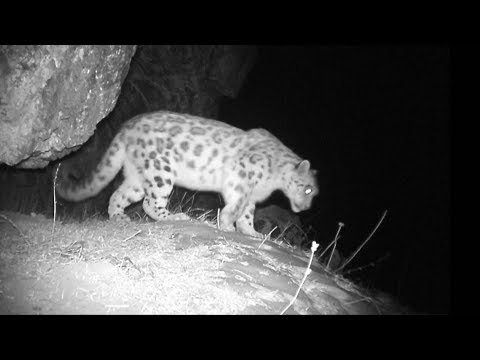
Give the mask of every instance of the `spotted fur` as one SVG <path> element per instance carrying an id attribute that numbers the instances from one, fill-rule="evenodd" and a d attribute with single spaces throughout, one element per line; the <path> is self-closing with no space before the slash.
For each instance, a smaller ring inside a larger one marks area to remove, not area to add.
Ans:
<path id="1" fill-rule="evenodd" d="M 242 130 L 219 121 L 178 113 L 161 111 L 137 116 L 126 122 L 93 172 L 87 179 L 77 182 L 68 179 L 68 170 L 60 173 L 60 179 L 57 191 L 61 197 L 74 201 L 79 201 L 98 194 L 123 167 L 124 182 L 111 196 L 108 209 L 110 218 L 127 220 L 124 210 L 129 204 L 143 200 L 144 211 L 155 220 L 167 219 L 171 214 L 166 210 L 167 201 L 174 185 L 201 191 L 214 191 L 222 194 L 225 204 L 220 214 L 220 227 L 228 231 L 237 230 L 247 235 L 261 237 L 253 228 L 253 216 L 256 203 L 264 200 L 274 191 L 278 189 L 284 192 L 289 199 L 293 211 L 298 212 L 310 208 L 312 200 L 318 191 L 315 175 L 308 160 L 303 160 L 267 131 L 262 129 Z"/>

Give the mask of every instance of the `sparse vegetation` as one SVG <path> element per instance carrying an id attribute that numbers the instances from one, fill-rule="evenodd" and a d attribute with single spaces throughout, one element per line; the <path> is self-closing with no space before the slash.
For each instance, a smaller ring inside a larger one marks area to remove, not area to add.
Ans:
<path id="1" fill-rule="evenodd" d="M 213 209 L 203 210 L 193 206 L 195 195 L 185 196 L 172 209 L 186 213 L 194 219 L 189 221 L 154 222 L 137 213 L 139 219 L 128 224 L 100 220 L 99 214 L 83 214 L 82 224 L 56 209 L 56 199 L 52 198 L 53 222 L 41 215 L 27 216 L 16 214 L 1 214 L 0 218 L 11 227 L 2 227 L 1 255 L 4 298 L 0 302 L 0 313 L 117 313 L 160 314 L 215 314 L 284 313 L 289 309 L 301 314 L 370 313 L 402 312 L 385 299 L 379 300 L 341 276 L 338 270 L 328 268 L 340 237 L 341 224 L 334 239 L 318 256 L 316 252 L 318 244 L 314 239 L 308 254 L 298 247 L 291 245 L 282 238 L 285 231 L 272 238 L 275 227 L 261 241 L 233 233 L 222 234 L 218 228 L 218 216 Z M 315 277 L 311 272 L 314 258 L 321 260 L 326 256 L 320 272 L 318 266 L 322 261 L 316 263 Z M 350 262 L 372 236 L 381 221 L 368 238 L 350 258 Z M 18 276 L 36 278 L 34 285 L 22 280 Z M 6 288 L 22 289 L 24 296 Z M 344 262 L 339 268 L 344 269 L 348 263 Z M 17 241 L 19 237 L 25 238 L 23 242 Z M 331 286 L 332 278 L 336 286 Z"/>

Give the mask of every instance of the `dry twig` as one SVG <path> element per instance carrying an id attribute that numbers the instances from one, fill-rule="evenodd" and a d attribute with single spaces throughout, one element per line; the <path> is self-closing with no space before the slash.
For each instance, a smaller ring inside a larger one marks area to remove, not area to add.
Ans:
<path id="1" fill-rule="evenodd" d="M 16 224 L 7 217 L 5 215 L 1 214 L 0 213 L 0 217 L 4 219 L 10 223 L 20 234 L 22 237 L 26 237 L 25 236 L 22 231 L 18 228 Z M 27 243 L 28 245 L 28 242 Z"/>
<path id="2" fill-rule="evenodd" d="M 142 232 L 142 230 L 138 230 L 137 232 L 123 240 L 123 242 L 127 241 L 134 237 L 140 233 Z"/>
<path id="3" fill-rule="evenodd" d="M 54 239 L 54 235 L 56 220 L 56 203 L 57 205 L 56 198 L 56 185 L 58 173 L 61 163 L 57 166 L 53 183 L 53 192 L 54 210 L 54 214 L 52 230 L 52 242 Z"/>
<path id="4" fill-rule="evenodd" d="M 338 269 L 335 270 L 338 271 L 339 271 L 343 269 L 358 253 L 364 245 L 368 242 L 380 225 L 384 219 L 387 213 L 387 210 L 385 210 L 381 218 L 374 229 L 373 230 L 367 238 L 357 249 Z"/>
<path id="5" fill-rule="evenodd" d="M 260 249 L 260 248 L 266 240 L 270 238 L 270 236 L 277 227 L 276 225 L 265 237 L 263 241 L 261 243 L 257 249 L 257 250 Z"/>
<path id="6" fill-rule="evenodd" d="M 340 239 L 339 235 L 340 231 L 344 225 L 344 223 L 340 222 L 338 224 L 339 226 L 336 234 L 334 239 L 324 250 L 320 255 L 319 258 L 321 258 L 330 247 Z"/>
<path id="7" fill-rule="evenodd" d="M 294 302 L 298 296 L 299 292 L 305 281 L 308 275 L 311 271 L 310 267 L 313 259 L 314 254 L 318 247 L 318 244 L 314 241 L 312 242 L 311 251 L 312 251 L 308 265 L 303 278 L 296 292 L 296 293 L 290 303 L 284 309 L 281 313 L 282 316 Z"/>

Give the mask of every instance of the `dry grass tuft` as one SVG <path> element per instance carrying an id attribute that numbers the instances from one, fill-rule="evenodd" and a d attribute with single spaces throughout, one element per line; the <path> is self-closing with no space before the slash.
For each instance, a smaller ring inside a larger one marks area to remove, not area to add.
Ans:
<path id="1" fill-rule="evenodd" d="M 80 227 L 78 223 L 57 223 L 55 231 L 55 240 L 51 241 L 51 220 L 40 216 L 33 217 L 16 214 L 11 219 L 22 222 L 22 228 L 29 229 L 27 233 L 31 242 L 31 247 L 22 246 L 13 236 L 1 243 L 0 255 L 7 278 L 35 278 L 35 288 L 27 300 L 43 313 L 120 313 L 153 314 L 233 314 L 243 310 L 251 301 L 223 284 L 224 280 L 219 269 L 221 262 L 212 255 L 211 244 L 203 244 L 191 237 L 187 239 L 176 225 L 156 223 L 133 224 L 137 228 L 132 232 L 132 224 L 121 225 L 110 221 L 86 220 Z M 226 241 L 219 240 L 215 246 L 223 252 L 232 252 Z M 9 222 L 20 233 L 19 227 L 5 215 L 1 214 L 1 218 Z"/>
<path id="2" fill-rule="evenodd" d="M 277 226 L 275 226 L 264 238 L 260 245 L 258 246 L 257 250 L 260 249 L 260 248 L 266 240 L 270 240 L 271 236 L 271 235 L 277 228 Z"/>

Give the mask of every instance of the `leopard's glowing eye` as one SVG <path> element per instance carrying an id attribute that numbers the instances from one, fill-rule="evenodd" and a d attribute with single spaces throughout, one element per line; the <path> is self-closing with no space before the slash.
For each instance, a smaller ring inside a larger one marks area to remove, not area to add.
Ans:
<path id="1" fill-rule="evenodd" d="M 306 195 L 309 195 L 312 191 L 312 189 L 310 188 L 306 188 L 304 192 L 305 192 Z"/>

